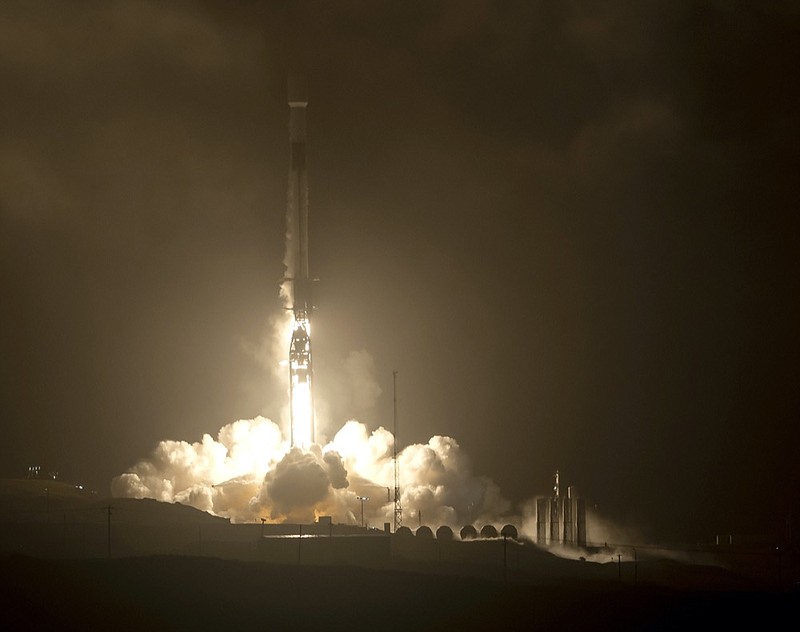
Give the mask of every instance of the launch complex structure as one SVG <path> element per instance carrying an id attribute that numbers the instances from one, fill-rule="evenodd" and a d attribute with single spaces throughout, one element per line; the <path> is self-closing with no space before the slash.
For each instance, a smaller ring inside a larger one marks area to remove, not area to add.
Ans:
<path id="1" fill-rule="evenodd" d="M 554 474 L 554 484 L 552 497 L 537 497 L 536 510 L 536 542 L 543 545 L 550 545 L 561 544 L 571 546 L 586 547 L 587 541 L 586 508 L 585 499 L 578 495 L 575 486 L 568 486 L 566 495 L 561 494 L 560 474 L 558 470 Z"/>

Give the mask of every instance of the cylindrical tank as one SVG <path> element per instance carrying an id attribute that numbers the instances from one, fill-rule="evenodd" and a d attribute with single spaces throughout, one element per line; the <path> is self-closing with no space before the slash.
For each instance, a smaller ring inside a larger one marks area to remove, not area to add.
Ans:
<path id="1" fill-rule="evenodd" d="M 460 531 L 460 536 L 461 540 L 466 540 L 473 539 L 477 537 L 477 531 L 473 525 L 465 525 Z"/>
<path id="2" fill-rule="evenodd" d="M 487 524 L 480 530 L 480 535 L 485 538 L 494 538 L 498 537 L 498 533 L 496 528 L 492 524 Z"/>
<path id="3" fill-rule="evenodd" d="M 438 528 L 436 532 L 436 540 L 444 540 L 449 541 L 453 539 L 453 531 L 449 526 L 443 525 Z"/>
<path id="4" fill-rule="evenodd" d="M 423 525 L 417 529 L 416 534 L 417 538 L 428 539 L 433 539 L 433 533 L 430 527 Z"/>
<path id="5" fill-rule="evenodd" d="M 507 524 L 502 527 L 500 534 L 504 537 L 508 537 L 513 539 L 517 539 L 518 535 L 518 531 L 514 525 Z"/>
<path id="6" fill-rule="evenodd" d="M 537 542 L 542 545 L 546 545 L 548 541 L 547 534 L 547 529 L 549 521 L 549 500 L 546 498 L 537 498 L 536 504 L 537 510 Z"/>

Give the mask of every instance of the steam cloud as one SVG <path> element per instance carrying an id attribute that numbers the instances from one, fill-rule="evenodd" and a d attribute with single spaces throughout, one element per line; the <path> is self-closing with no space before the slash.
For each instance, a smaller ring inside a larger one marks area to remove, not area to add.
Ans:
<path id="1" fill-rule="evenodd" d="M 370 433 L 365 425 L 355 420 L 347 421 L 328 444 L 307 451 L 290 447 L 276 423 L 263 417 L 223 425 L 215 439 L 206 433 L 199 442 L 162 440 L 149 456 L 112 480 L 112 495 L 119 497 L 152 498 L 162 501 L 183 503 L 238 522 L 251 522 L 263 518 L 270 522 L 307 522 L 328 514 L 335 522 L 356 523 L 360 521 L 361 502 L 357 496 L 370 497 L 364 504 L 365 521 L 374 526 L 393 521 L 394 507 L 391 490 L 394 486 L 393 435 L 382 426 Z M 492 480 L 472 474 L 469 462 L 453 438 L 435 435 L 425 444 L 408 445 L 398 455 L 405 522 L 416 522 L 421 513 L 423 524 L 447 525 L 455 529 L 472 522 L 499 524 L 511 506 Z"/>

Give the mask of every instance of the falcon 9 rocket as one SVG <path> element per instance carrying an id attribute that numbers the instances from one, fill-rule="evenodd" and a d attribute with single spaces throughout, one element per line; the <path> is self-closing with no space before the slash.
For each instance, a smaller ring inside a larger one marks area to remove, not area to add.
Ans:
<path id="1" fill-rule="evenodd" d="M 291 75 L 288 82 L 290 157 L 287 218 L 288 226 L 288 275 L 290 291 L 290 308 L 293 313 L 292 333 L 289 350 L 289 385 L 291 445 L 306 449 L 315 441 L 313 393 L 312 387 L 313 377 L 310 318 L 312 309 L 311 295 L 311 281 L 309 277 L 308 236 L 308 180 L 306 166 L 306 109 L 308 104 L 307 89 L 304 77 Z"/>

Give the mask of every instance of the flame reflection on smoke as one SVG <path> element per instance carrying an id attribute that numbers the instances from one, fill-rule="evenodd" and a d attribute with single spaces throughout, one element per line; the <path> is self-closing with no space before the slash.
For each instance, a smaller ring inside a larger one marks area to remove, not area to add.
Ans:
<path id="1" fill-rule="evenodd" d="M 330 515 L 335 522 L 360 524 L 360 495 L 372 499 L 364 505 L 365 522 L 377 527 L 392 521 L 394 507 L 388 490 L 393 487 L 393 435 L 383 427 L 370 432 L 364 424 L 354 420 L 346 422 L 328 444 L 304 450 L 284 439 L 277 425 L 268 419 L 259 417 L 252 420 L 241 420 L 222 427 L 216 439 L 207 434 L 199 442 L 161 441 L 148 458 L 141 460 L 112 481 L 112 494 L 119 497 L 152 498 L 168 502 L 179 502 L 239 522 L 256 521 L 262 517 L 271 522 L 312 521 L 321 515 Z M 415 515 L 422 513 L 427 524 L 457 528 L 467 522 L 497 522 L 510 520 L 506 513 L 510 506 L 490 479 L 472 474 L 468 460 L 454 439 L 435 435 L 425 444 L 412 444 L 398 452 L 403 506 Z"/>

